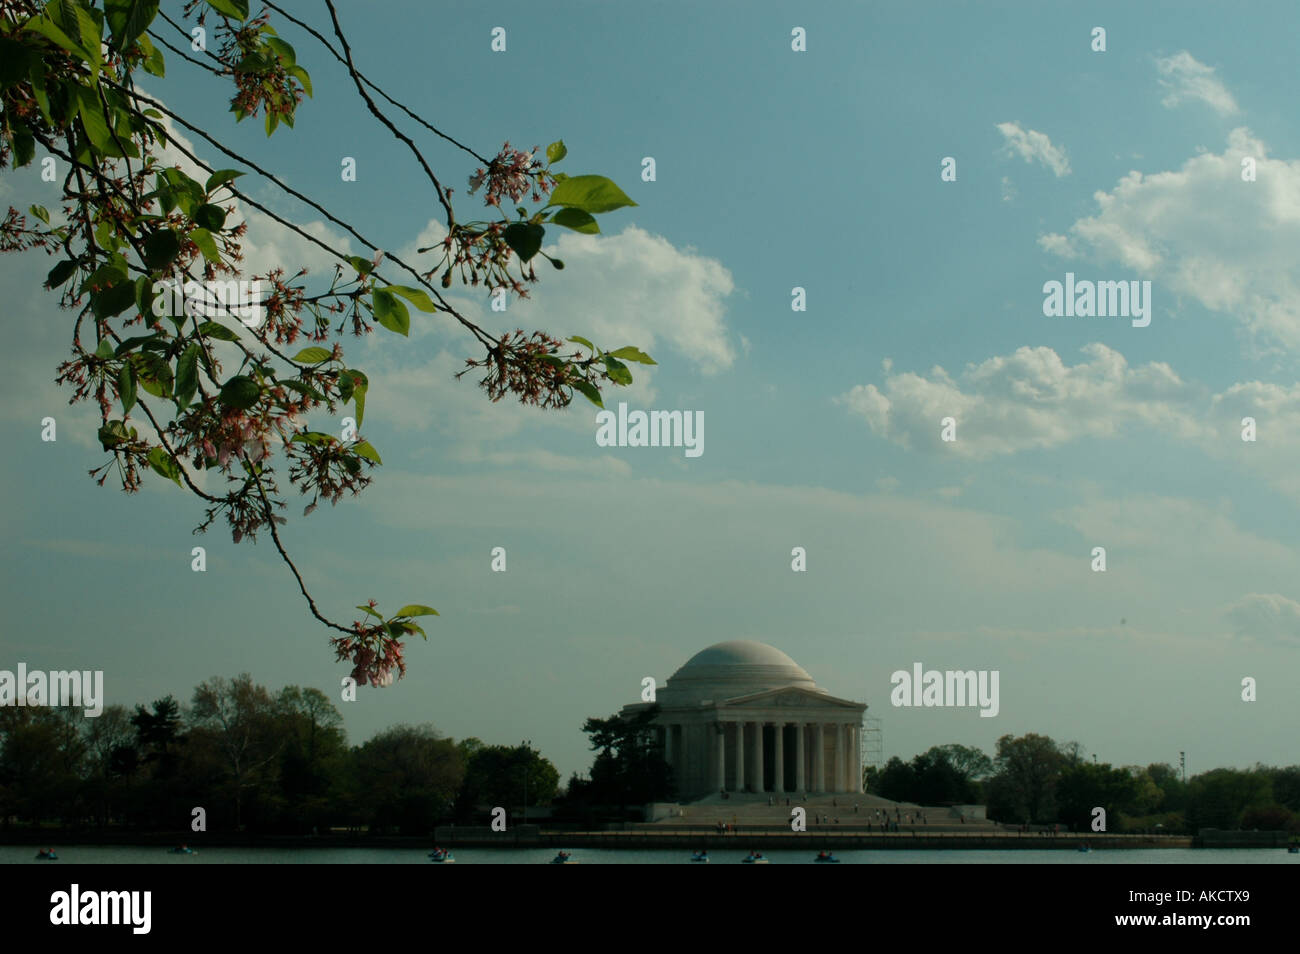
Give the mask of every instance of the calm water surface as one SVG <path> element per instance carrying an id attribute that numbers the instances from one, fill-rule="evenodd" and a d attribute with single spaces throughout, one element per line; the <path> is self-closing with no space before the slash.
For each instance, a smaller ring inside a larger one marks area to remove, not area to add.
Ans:
<path id="1" fill-rule="evenodd" d="M 59 858 L 57 862 L 34 862 L 35 846 L 0 846 L 0 864 L 39 864 L 47 866 L 89 864 L 420 864 L 432 866 L 425 849 L 324 848 L 319 849 L 207 848 L 192 856 L 171 855 L 164 848 L 108 846 L 53 846 Z M 1111 864 L 1300 864 L 1300 855 L 1290 855 L 1283 849 L 1236 849 L 1214 850 L 1174 849 L 1095 850 L 1087 854 L 1068 850 L 866 850 L 835 852 L 844 864 L 1053 864 L 1086 865 Z M 572 849 L 572 857 L 582 864 L 690 864 L 690 852 L 678 850 L 578 849 Z M 454 850 L 457 864 L 540 864 L 550 862 L 556 849 L 464 849 Z M 774 850 L 766 853 L 772 864 L 811 864 L 815 851 Z M 746 855 L 747 849 L 711 852 L 712 864 L 736 864 Z"/>

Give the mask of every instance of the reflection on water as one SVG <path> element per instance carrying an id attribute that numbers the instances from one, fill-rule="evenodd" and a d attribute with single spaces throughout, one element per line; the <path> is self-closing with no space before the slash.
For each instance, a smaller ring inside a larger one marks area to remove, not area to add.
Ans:
<path id="1" fill-rule="evenodd" d="M 195 856 L 174 855 L 160 847 L 85 846 L 53 844 L 60 860 L 35 862 L 36 846 L 0 846 L 0 864 L 31 863 L 45 866 L 87 864 L 411 864 L 432 865 L 427 856 L 428 849 L 322 848 L 318 849 L 230 848 L 199 848 Z M 834 853 L 846 864 L 1186 864 L 1300 864 L 1300 856 L 1287 854 L 1286 849 L 1230 849 L 1222 850 L 1168 849 L 1096 850 L 1086 854 L 1071 850 L 863 850 Z M 691 864 L 691 851 L 583 849 L 572 849 L 573 859 L 585 864 Z M 457 864 L 543 864 L 555 857 L 555 849 L 458 849 L 454 851 Z M 812 864 L 816 849 L 804 851 L 774 850 L 764 852 L 773 864 Z M 711 864 L 738 864 L 748 851 L 744 849 L 710 852 Z"/>

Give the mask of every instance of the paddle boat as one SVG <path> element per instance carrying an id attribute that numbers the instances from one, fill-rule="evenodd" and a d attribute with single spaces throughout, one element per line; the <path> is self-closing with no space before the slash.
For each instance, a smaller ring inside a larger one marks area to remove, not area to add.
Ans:
<path id="1" fill-rule="evenodd" d="M 840 859 L 834 857 L 832 852 L 823 850 L 818 853 L 814 860 L 815 863 L 840 863 Z"/>
<path id="2" fill-rule="evenodd" d="M 699 862 L 708 863 L 710 860 L 707 851 L 698 851 L 693 853 L 691 859 L 692 862 Z"/>
<path id="3" fill-rule="evenodd" d="M 1092 851 L 1091 846 L 1085 843 L 1078 846 L 1077 851 L 1083 853 L 1089 853 Z"/>
<path id="4" fill-rule="evenodd" d="M 563 851 L 559 851 L 554 859 L 549 863 L 554 864 L 577 864 L 578 862 L 571 857 L 571 853 Z"/>
<path id="5" fill-rule="evenodd" d="M 1295 854 L 1300 854 L 1300 846 L 1294 845 L 1288 846 L 1288 853 Z"/>
<path id="6" fill-rule="evenodd" d="M 49 848 L 39 850 L 35 856 L 35 860 L 58 860 L 58 857 L 54 850 Z"/>
<path id="7" fill-rule="evenodd" d="M 449 850 L 435 848 L 428 856 L 430 860 L 436 863 L 455 863 L 455 859 L 453 853 Z"/>
<path id="8" fill-rule="evenodd" d="M 766 864 L 770 863 L 768 859 L 764 857 L 761 853 L 751 851 L 748 856 L 742 859 L 742 863 L 753 864 Z"/>
<path id="9" fill-rule="evenodd" d="M 194 849 L 190 848 L 186 845 L 182 844 L 169 850 L 169 853 L 179 855 L 193 855 L 198 853 Z"/>

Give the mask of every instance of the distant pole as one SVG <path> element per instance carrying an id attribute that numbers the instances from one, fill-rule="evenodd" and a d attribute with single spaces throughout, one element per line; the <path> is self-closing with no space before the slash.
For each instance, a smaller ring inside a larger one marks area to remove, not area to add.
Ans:
<path id="1" fill-rule="evenodd" d="M 526 824 L 527 816 L 527 784 L 528 762 L 528 751 L 530 744 L 530 740 L 525 740 L 521 743 L 524 749 L 524 793 L 523 816 L 523 823 Z"/>
<path id="2" fill-rule="evenodd" d="M 1186 774 L 1185 755 L 1185 751 L 1180 751 L 1180 765 L 1183 783 L 1186 784 Z"/>

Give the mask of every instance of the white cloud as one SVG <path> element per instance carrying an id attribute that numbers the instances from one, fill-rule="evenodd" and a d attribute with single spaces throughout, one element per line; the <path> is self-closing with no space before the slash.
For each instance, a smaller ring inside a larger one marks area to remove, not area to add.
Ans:
<path id="1" fill-rule="evenodd" d="M 1170 316 L 1176 296 L 1185 296 L 1243 325 L 1256 344 L 1274 351 L 1300 347 L 1300 258 L 1293 253 L 1300 245 L 1300 161 L 1268 158 L 1266 146 L 1243 127 L 1232 131 L 1222 154 L 1204 152 L 1187 160 L 1180 170 L 1145 175 L 1135 171 L 1122 178 L 1111 192 L 1097 192 L 1098 213 L 1075 221 L 1066 235 L 1045 235 L 1038 244 L 1065 257 L 1086 256 L 1102 263 L 1113 262 L 1153 282 L 1156 322 Z M 1242 159 L 1254 158 L 1258 181 L 1242 181 Z"/>
<path id="2" fill-rule="evenodd" d="M 976 459 L 1033 448 L 1055 446 L 1083 437 L 1109 437 L 1119 432 L 1124 421 L 1144 424 L 1187 437 L 1203 435 L 1206 427 L 1187 404 L 1195 391 L 1161 361 L 1132 368 L 1119 352 L 1096 342 L 1081 349 L 1089 359 L 1070 366 L 1048 347 L 1021 347 L 1013 355 L 993 357 L 977 365 L 969 365 L 957 380 L 937 365 L 926 375 L 886 370 L 882 389 L 873 384 L 858 385 L 835 400 L 866 420 L 872 432 L 904 446 L 937 449 Z M 949 416 L 957 419 L 957 441 L 945 444 L 940 439 L 940 421 Z"/>
<path id="3" fill-rule="evenodd" d="M 1220 79 L 1215 75 L 1217 70 L 1198 61 L 1187 51 L 1183 50 L 1171 56 L 1156 59 L 1162 89 L 1167 91 L 1161 103 L 1168 108 L 1174 108 L 1185 100 L 1203 101 L 1221 115 L 1228 116 L 1239 112 L 1239 107 Z"/>
<path id="4" fill-rule="evenodd" d="M 1224 617 L 1236 636 L 1260 642 L 1300 647 L 1300 603 L 1278 594 L 1250 593 L 1224 608 Z"/>
<path id="5" fill-rule="evenodd" d="M 561 272 L 539 257 L 536 266 L 540 281 L 529 289 L 528 300 L 511 300 L 504 315 L 482 309 L 474 319 L 487 328 L 546 328 L 563 339 L 578 334 L 609 350 L 633 344 L 662 362 L 664 345 L 690 361 L 699 370 L 708 375 L 731 367 L 737 352 L 725 323 L 725 300 L 735 289 L 731 274 L 718 260 L 701 255 L 691 247 L 678 248 L 666 239 L 630 225 L 617 234 L 583 235 L 556 228 L 547 233 L 557 241 L 543 247 L 543 252 L 566 263 Z M 414 249 L 440 243 L 447 233 L 444 224 L 432 219 L 403 255 L 409 261 L 429 259 L 415 255 Z M 632 372 L 639 377 L 645 376 L 651 366 L 635 365 Z"/>
<path id="6" fill-rule="evenodd" d="M 1048 168 L 1059 178 L 1069 175 L 1071 170 L 1063 147 L 1054 146 L 1046 134 L 1033 130 L 1024 130 L 1018 122 L 1005 122 L 996 125 L 1006 140 L 1005 149 L 1008 155 L 1018 155 L 1029 163 L 1039 162 Z"/>

